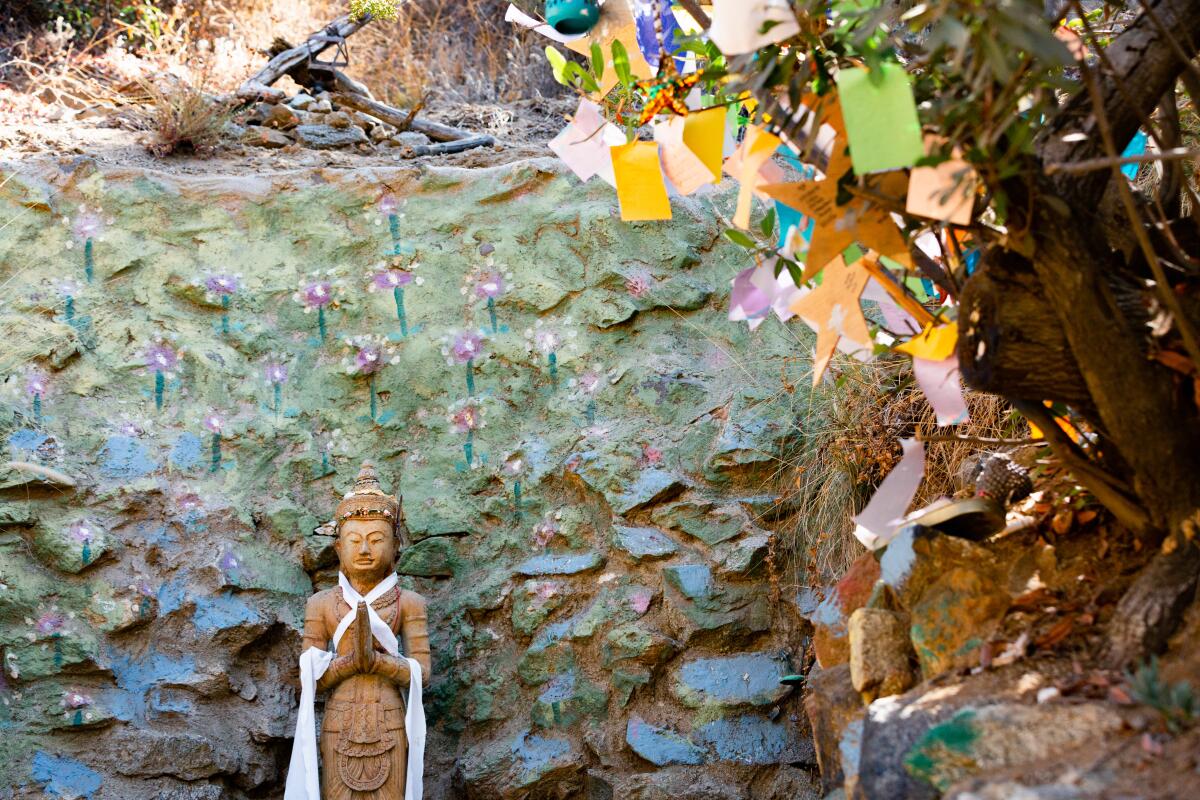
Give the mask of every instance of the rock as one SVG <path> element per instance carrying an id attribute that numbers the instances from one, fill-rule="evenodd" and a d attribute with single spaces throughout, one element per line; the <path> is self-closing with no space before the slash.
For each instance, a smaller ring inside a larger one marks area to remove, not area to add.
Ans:
<path id="1" fill-rule="evenodd" d="M 603 557 L 594 552 L 575 554 L 568 553 L 558 554 L 545 554 L 532 557 L 516 567 L 514 571 L 519 575 L 528 576 L 557 575 L 573 575 L 593 570 L 603 565 L 604 561 Z"/>
<path id="2" fill-rule="evenodd" d="M 697 746 L 684 737 L 668 729 L 651 725 L 639 717 L 634 716 L 629 719 L 626 728 L 626 742 L 637 755 L 655 765 L 660 767 L 675 764 L 684 764 L 699 765 L 705 760 L 705 749 Z"/>
<path id="3" fill-rule="evenodd" d="M 980 661 L 979 650 L 999 626 L 1012 600 L 994 580 L 970 567 L 956 567 L 949 570 L 929 586 L 911 612 L 911 641 L 916 651 L 922 675 L 927 679 L 952 669 L 978 666 Z"/>
<path id="4" fill-rule="evenodd" d="M 812 743 L 800 741 L 795 725 L 784 721 L 772 721 L 758 715 L 743 715 L 735 717 L 717 719 L 698 728 L 692 736 L 693 741 L 708 748 L 714 760 L 749 765 L 762 765 L 786 763 L 814 763 Z"/>
<path id="5" fill-rule="evenodd" d="M 850 655 L 848 637 L 848 621 L 851 613 L 865 605 L 870 598 L 876 582 L 880 576 L 880 567 L 873 554 L 867 553 L 858 558 L 819 606 L 811 621 L 814 625 L 813 642 L 818 663 L 825 669 L 848 662 Z"/>
<path id="6" fill-rule="evenodd" d="M 859 695 L 852 685 L 849 664 L 841 664 L 831 668 L 815 668 L 806 677 L 807 690 L 804 694 L 804 704 L 811 730 L 817 763 L 820 769 L 823 791 L 828 792 L 843 784 L 843 771 L 839 746 L 843 733 L 851 722 L 863 716 L 865 712 Z"/>
<path id="7" fill-rule="evenodd" d="M 299 125 L 300 121 L 295 111 L 287 105 L 275 104 L 269 107 L 260 124 L 264 127 L 284 131 L 292 129 Z"/>
<path id="8" fill-rule="evenodd" d="M 641 527 L 614 526 L 613 531 L 614 545 L 626 552 L 636 561 L 664 557 L 674 554 L 679 549 L 667 536 L 657 529 Z"/>
<path id="9" fill-rule="evenodd" d="M 760 532 L 715 547 L 713 554 L 719 565 L 718 574 L 723 576 L 738 577 L 748 577 L 765 564 L 770 547 L 770 533 Z"/>
<path id="10" fill-rule="evenodd" d="M 880 800 L 903 797 L 907 800 L 935 800 L 941 794 L 926 781 L 914 777 L 905 766 L 905 757 L 931 727 L 950 718 L 970 701 L 953 693 L 931 693 L 928 697 L 915 690 L 905 694 L 878 699 L 868 706 L 861 722 L 847 725 L 839 744 L 848 797 L 861 797 L 867 800 Z"/>
<path id="11" fill-rule="evenodd" d="M 531 686 L 538 686 L 575 668 L 574 653 L 568 638 L 571 622 L 567 620 L 546 626 L 534 638 L 517 665 L 517 673 L 523 682 Z"/>
<path id="12" fill-rule="evenodd" d="M 293 143 L 291 137 L 280 131 L 260 126 L 247 127 L 239 140 L 244 144 L 273 149 L 285 147 Z"/>
<path id="13" fill-rule="evenodd" d="M 979 573 L 990 573 L 994 568 L 994 559 L 986 548 L 963 539 L 942 534 L 933 529 L 918 525 L 909 525 L 902 528 L 882 553 L 879 560 L 879 578 L 888 586 L 903 610 L 912 610 L 930 584 L 939 578 L 951 567 L 962 566 Z"/>
<path id="14" fill-rule="evenodd" d="M 849 618 L 849 643 L 851 680 L 867 705 L 877 698 L 903 693 L 916 684 L 916 678 L 912 665 L 913 655 L 907 622 L 900 614 L 881 609 L 859 608 Z"/>
<path id="15" fill-rule="evenodd" d="M 746 800 L 749 796 L 744 781 L 730 780 L 721 775 L 704 772 L 691 765 L 681 765 L 665 768 L 649 773 L 631 775 L 621 798 L 631 800 Z"/>
<path id="16" fill-rule="evenodd" d="M 306 110 L 312 113 L 330 113 L 333 109 L 331 102 L 324 97 L 318 96 L 314 101 L 307 106 Z"/>
<path id="17" fill-rule="evenodd" d="M 692 501 L 688 500 L 657 507 L 650 516 L 657 525 L 680 530 L 711 546 L 721 543 L 738 535 L 750 522 L 744 510 L 739 505 L 730 505 L 718 507 L 714 503 Z"/>
<path id="18" fill-rule="evenodd" d="M 513 594 L 513 602 L 511 616 L 513 628 L 519 634 L 529 636 L 558 608 L 567 600 L 566 587 L 561 582 L 530 580 L 522 584 Z"/>
<path id="19" fill-rule="evenodd" d="M 344 111 L 335 111 L 326 115 L 325 124 L 336 129 L 344 130 L 349 128 L 356 123 L 353 118 Z"/>
<path id="20" fill-rule="evenodd" d="M 733 648 L 751 640 L 757 634 L 769 629 L 771 625 L 771 609 L 767 594 L 751 586 L 730 586 L 717 583 L 707 565 L 684 564 L 665 567 L 663 573 L 668 590 L 663 594 L 673 635 L 690 645 L 707 642 Z"/>
<path id="21" fill-rule="evenodd" d="M 302 92 L 297 94 L 286 102 L 292 108 L 298 110 L 309 110 L 312 105 L 316 102 L 315 99 L 306 93 Z"/>
<path id="22" fill-rule="evenodd" d="M 543 686 L 534 703 L 531 714 L 534 725 L 543 728 L 576 726 L 585 717 L 603 717 L 608 703 L 607 691 L 589 682 L 576 671 L 572 670 L 555 676 Z"/>
<path id="23" fill-rule="evenodd" d="M 604 638 L 601 650 L 604 668 L 609 669 L 622 662 L 632 661 L 653 668 L 663 663 L 676 653 L 677 649 L 672 640 L 656 630 L 649 629 L 640 624 L 634 623 L 612 629 Z"/>
<path id="24" fill-rule="evenodd" d="M 378 124 L 370 129 L 369 136 L 372 142 L 377 143 L 383 142 L 393 136 L 396 132 L 392 126 L 384 124 Z"/>
<path id="25" fill-rule="evenodd" d="M 391 140 L 403 146 L 420 146 L 432 144 L 432 140 L 426 135 L 422 133 L 414 131 L 402 131 L 392 135 Z"/>
<path id="26" fill-rule="evenodd" d="M 345 147 L 369 142 L 364 132 L 359 128 L 352 126 L 341 130 L 325 124 L 299 125 L 293 130 L 300 144 L 311 149 L 331 149 Z"/>
<path id="27" fill-rule="evenodd" d="M 33 551 L 44 564 L 62 572 L 77 574 L 106 559 L 110 554 L 112 544 L 110 535 L 101 525 L 87 518 L 74 518 L 54 522 L 44 521 L 38 522 L 33 528 Z"/>
<path id="28" fill-rule="evenodd" d="M 430 537 L 404 549 L 399 557 L 396 569 L 398 574 L 422 577 L 454 577 L 459 560 L 453 541 L 448 537 Z"/>
<path id="29" fill-rule="evenodd" d="M 237 766 L 237 757 L 214 747 L 214 742 L 202 737 L 183 733 L 156 733 L 146 730 L 128 730 L 112 736 L 112 746 L 108 751 L 115 760 L 115 769 L 122 775 L 139 777 L 168 776 L 190 781 L 234 771 Z"/>
<path id="30" fill-rule="evenodd" d="M 928 729 L 906 754 L 904 765 L 909 774 L 942 792 L 958 781 L 982 773 L 1019 766 L 1026 763 L 1040 761 L 1053 754 L 1093 742 L 1100 743 L 1123 727 L 1124 721 L 1113 707 L 1096 703 L 1077 705 L 1060 704 L 1032 706 L 1014 703 L 1002 703 L 978 708 L 965 708 L 958 711 L 949 719 Z"/>
<path id="31" fill-rule="evenodd" d="M 760 800 L 822 800 L 823 796 L 818 779 L 807 770 L 788 765 L 780 765 L 766 785 L 757 789 L 756 798 Z"/>
<path id="32" fill-rule="evenodd" d="M 670 565 L 663 569 L 663 574 L 668 583 L 687 598 L 695 600 L 709 598 L 715 590 L 711 570 L 707 565 L 701 564 Z"/>
<path id="33" fill-rule="evenodd" d="M 685 706 L 696 707 L 752 705 L 758 706 L 775 704 L 791 692 L 790 687 L 779 682 L 788 672 L 786 660 L 778 655 L 766 653 L 747 653 L 738 655 L 698 659 L 684 663 L 677 669 L 672 687 L 674 694 Z"/>
<path id="34" fill-rule="evenodd" d="M 644 667 L 634 665 L 614 669 L 611 682 L 618 705 L 623 708 L 627 706 L 635 690 L 639 687 L 648 685 L 652 677 L 650 670 Z"/>
<path id="35" fill-rule="evenodd" d="M 485 742 L 462 755 L 455 764 L 455 783 L 466 800 L 516 800 L 529 797 L 576 797 L 583 793 L 586 769 L 583 753 L 575 749 L 570 741 L 564 738 L 539 736 L 526 730 L 509 739 L 501 738 Z"/>

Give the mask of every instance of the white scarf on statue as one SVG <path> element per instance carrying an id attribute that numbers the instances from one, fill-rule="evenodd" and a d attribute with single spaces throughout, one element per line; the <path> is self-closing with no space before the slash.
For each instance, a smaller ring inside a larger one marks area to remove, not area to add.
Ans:
<path id="1" fill-rule="evenodd" d="M 317 680 L 325 673 L 335 656 L 339 642 L 354 621 L 358 604 L 365 603 L 372 636 L 382 644 L 387 653 L 399 657 L 399 643 L 394 633 L 371 605 L 397 585 L 397 575 L 391 574 L 364 597 L 357 592 L 343 574 L 339 573 L 339 585 L 350 610 L 341 620 L 334 634 L 332 652 L 311 647 L 300 656 L 301 695 L 294 741 L 284 795 L 285 800 L 321 800 L 314 707 Z M 410 669 L 410 681 L 405 720 L 405 730 L 408 742 L 407 770 L 404 800 L 421 800 L 423 785 L 423 765 L 426 725 L 422 702 L 421 665 L 414 659 L 405 657 Z"/>

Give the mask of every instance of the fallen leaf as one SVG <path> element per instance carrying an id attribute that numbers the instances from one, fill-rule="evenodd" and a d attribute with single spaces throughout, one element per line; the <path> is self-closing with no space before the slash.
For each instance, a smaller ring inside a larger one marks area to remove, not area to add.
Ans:
<path id="1" fill-rule="evenodd" d="M 1080 525 L 1086 525 L 1094 520 L 1098 515 L 1096 511 L 1091 509 L 1087 509 L 1079 512 L 1077 519 Z"/>
<path id="2" fill-rule="evenodd" d="M 1072 510 L 1068 508 L 1063 508 L 1052 517 L 1051 526 L 1055 533 L 1061 536 L 1065 535 L 1070 532 L 1074 521 L 1074 514 Z"/>
<path id="3" fill-rule="evenodd" d="M 1040 648 L 1047 648 L 1056 644 L 1069 636 L 1073 629 L 1074 623 L 1072 618 L 1068 617 L 1061 620 L 1054 625 L 1044 634 L 1034 642 Z"/>
<path id="4" fill-rule="evenodd" d="M 1129 706 L 1134 704 L 1132 699 L 1128 693 L 1123 687 L 1117 686 L 1109 687 L 1108 696 L 1110 701 L 1122 706 Z"/>

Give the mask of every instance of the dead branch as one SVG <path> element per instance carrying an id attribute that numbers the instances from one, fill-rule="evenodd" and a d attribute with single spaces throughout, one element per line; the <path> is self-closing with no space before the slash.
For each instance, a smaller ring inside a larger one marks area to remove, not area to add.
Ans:
<path id="1" fill-rule="evenodd" d="M 476 136 L 467 131 L 427 120 L 413 118 L 412 112 L 394 107 L 356 94 L 337 93 L 332 96 L 333 103 L 371 115 L 401 130 L 409 129 L 420 132 L 439 142 L 455 142 Z"/>
<path id="2" fill-rule="evenodd" d="M 421 156 L 442 155 L 460 152 L 479 147 L 491 146 L 495 144 L 495 138 L 489 135 L 477 135 L 453 141 L 431 145 L 415 145 L 404 147 L 401 153 L 402 157 L 409 158 Z"/>
<path id="3" fill-rule="evenodd" d="M 333 43 L 322 37 L 335 33 L 344 39 L 356 32 L 372 20 L 369 15 L 352 20 L 347 15 L 343 15 L 320 31 L 314 33 L 302 44 L 279 53 L 272 57 L 265 67 L 245 82 L 239 89 L 237 93 L 240 98 L 252 100 L 264 99 L 276 102 L 282 100 L 285 95 L 283 91 L 270 88 L 272 84 L 294 67 L 311 56 L 319 54 L 330 47 Z"/>

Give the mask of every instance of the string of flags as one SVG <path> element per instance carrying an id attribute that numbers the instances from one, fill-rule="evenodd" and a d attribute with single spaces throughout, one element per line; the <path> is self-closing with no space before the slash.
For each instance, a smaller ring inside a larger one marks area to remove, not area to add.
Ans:
<path id="1" fill-rule="evenodd" d="M 918 274 L 900 212 L 930 221 L 931 230 L 912 237 L 912 245 L 934 261 L 958 264 L 951 251 L 970 240 L 948 226 L 970 226 L 981 180 L 960 152 L 922 130 L 908 73 L 898 62 L 841 68 L 823 94 L 803 97 L 801 108 L 783 108 L 795 120 L 807 119 L 802 148 L 771 127 L 766 114 L 759 125 L 739 115 L 755 103 L 748 95 L 731 104 L 713 104 L 698 85 L 680 80 L 678 73 L 696 69 L 695 61 L 681 58 L 682 51 L 661 51 L 665 27 L 651 34 L 657 2 L 606 0 L 597 23 L 588 33 L 567 38 L 510 6 L 508 18 L 582 54 L 615 53 L 599 71 L 599 91 L 585 93 L 568 124 L 549 145 L 582 182 L 597 176 L 614 187 L 623 221 L 670 220 L 671 198 L 709 191 L 727 175 L 739 184 L 730 238 L 755 250 L 755 263 L 733 277 L 729 318 L 755 329 L 773 314 L 783 323 L 795 317 L 816 331 L 811 378 L 819 383 L 836 351 L 864 361 L 885 349 L 911 356 L 915 380 L 933 407 L 939 427 L 969 421 L 960 375 L 954 303 Z M 795 35 L 799 30 L 790 4 L 776 0 L 713 0 L 707 31 L 680 10 L 661 12 L 676 17 L 670 36 L 703 34 L 727 56 L 751 53 Z M 890 523 L 902 517 L 923 475 L 924 451 L 919 441 L 903 441 L 904 456 L 857 519 L 857 535 L 867 547 L 881 546 Z M 635 123 L 621 127 L 606 120 L 603 99 L 618 83 L 629 85 L 619 72 L 627 68 L 649 99 Z M 767 257 L 748 235 L 756 206 L 767 209 L 762 228 L 775 248 Z M 868 324 L 862 301 L 874 302 L 883 324 Z M 642 123 L 651 125 L 651 139 L 637 138 Z M 623 45 L 628 53 L 627 65 L 619 54 Z"/>

